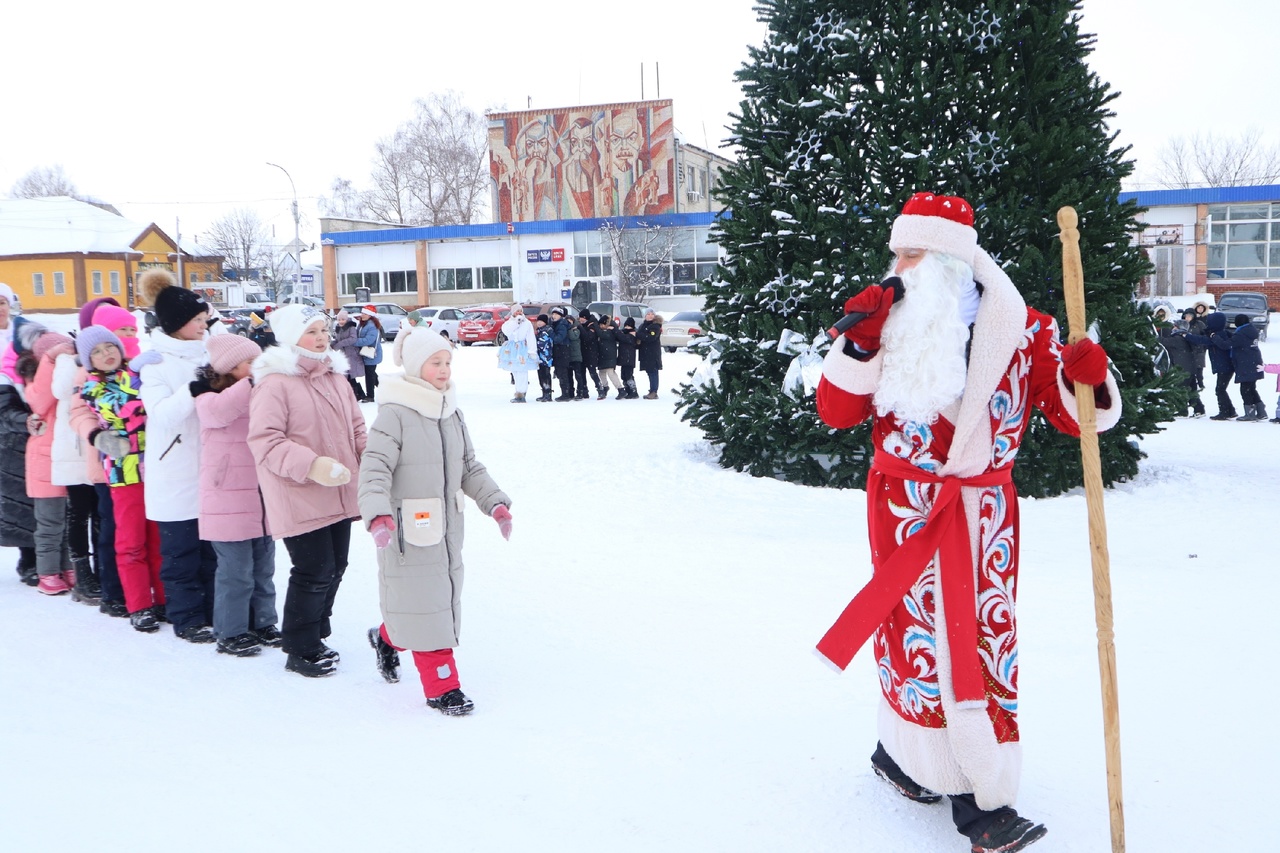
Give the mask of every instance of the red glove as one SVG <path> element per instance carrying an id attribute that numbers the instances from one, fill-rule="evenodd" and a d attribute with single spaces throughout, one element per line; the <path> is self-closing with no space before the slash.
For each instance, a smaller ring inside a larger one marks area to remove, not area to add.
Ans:
<path id="1" fill-rule="evenodd" d="M 887 289 L 877 285 L 870 285 L 846 302 L 844 307 L 845 315 L 856 312 L 865 313 L 869 315 L 846 331 L 845 336 L 864 352 L 874 352 L 880 348 L 880 337 L 882 328 L 891 308 L 895 294 L 892 288 Z"/>
<path id="2" fill-rule="evenodd" d="M 1062 348 L 1061 357 L 1064 378 L 1070 383 L 1079 382 L 1092 386 L 1102 385 L 1106 380 L 1108 360 L 1105 350 L 1091 339 L 1083 338 L 1076 343 Z"/>
<path id="3" fill-rule="evenodd" d="M 396 529 L 395 521 L 388 515 L 376 516 L 369 527 L 375 545 L 379 551 L 389 546 L 392 540 L 392 535 Z"/>
<path id="4" fill-rule="evenodd" d="M 508 508 L 504 505 L 499 504 L 493 511 L 491 515 L 498 524 L 501 534 L 505 540 L 509 540 L 512 530 L 512 516 Z"/>

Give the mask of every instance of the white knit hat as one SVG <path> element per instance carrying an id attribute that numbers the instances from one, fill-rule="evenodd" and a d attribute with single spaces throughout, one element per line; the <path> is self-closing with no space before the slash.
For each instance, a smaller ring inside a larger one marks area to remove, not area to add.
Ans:
<path id="1" fill-rule="evenodd" d="M 270 327 L 280 345 L 296 346 L 308 327 L 318 320 L 326 322 L 326 316 L 321 310 L 309 305 L 291 304 L 277 309 L 270 314 Z"/>
<path id="2" fill-rule="evenodd" d="M 919 192 L 912 195 L 892 225 L 889 247 L 895 252 L 910 248 L 923 249 L 945 254 L 972 266 L 978 244 L 972 207 L 962 198 L 927 192 Z"/>
<path id="3" fill-rule="evenodd" d="M 404 366 L 406 376 L 418 377 L 425 362 L 435 353 L 441 351 L 448 351 L 452 349 L 447 339 L 442 335 L 428 327 L 420 327 L 412 330 L 399 341 L 402 362 Z"/>

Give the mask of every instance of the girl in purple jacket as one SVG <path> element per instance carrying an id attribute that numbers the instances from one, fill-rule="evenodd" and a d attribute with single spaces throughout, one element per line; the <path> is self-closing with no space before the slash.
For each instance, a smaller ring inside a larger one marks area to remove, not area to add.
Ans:
<path id="1" fill-rule="evenodd" d="M 218 652 L 240 657 L 258 655 L 262 645 L 280 645 L 275 598 L 275 545 L 269 531 L 264 503 L 259 491 L 254 459 L 248 444 L 252 364 L 262 351 L 249 339 L 229 334 L 210 337 L 207 345 L 211 363 L 200 369 L 190 387 L 201 428 L 199 538 L 212 544 L 218 559 L 219 570 L 215 575 L 213 626 Z"/>

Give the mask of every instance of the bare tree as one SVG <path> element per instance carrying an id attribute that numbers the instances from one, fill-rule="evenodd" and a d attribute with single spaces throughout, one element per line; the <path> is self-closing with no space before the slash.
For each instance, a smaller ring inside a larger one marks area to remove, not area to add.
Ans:
<path id="1" fill-rule="evenodd" d="M 488 198 L 487 121 L 464 105 L 457 93 L 450 92 L 416 100 L 413 116 L 389 136 L 376 143 L 369 190 L 356 190 L 349 180 L 335 178 L 332 197 L 321 201 L 325 210 L 402 224 L 427 225 L 466 224 L 482 220 Z"/>
<path id="2" fill-rule="evenodd" d="M 365 191 L 358 190 L 349 179 L 335 177 L 330 188 L 330 195 L 319 198 L 319 207 L 322 215 L 335 217 L 361 219 L 373 218 L 368 206 Z"/>
<path id="3" fill-rule="evenodd" d="M 267 230 L 256 212 L 249 208 L 238 208 L 214 221 L 200 241 L 224 257 L 227 262 L 241 278 L 248 278 L 251 270 L 268 271 L 274 267 L 274 254 L 267 243 Z"/>
<path id="4" fill-rule="evenodd" d="M 1264 144 L 1260 130 L 1252 127 L 1238 137 L 1218 136 L 1212 133 L 1196 134 L 1189 141 L 1181 136 L 1170 139 L 1160 153 L 1160 183 L 1167 188 L 1216 187 L 1274 183 L 1280 180 L 1280 143 Z"/>
<path id="5" fill-rule="evenodd" d="M 78 197 L 78 191 L 66 175 L 61 164 L 48 167 L 39 167 L 31 170 L 14 184 L 10 192 L 13 198 L 38 198 L 60 196 Z"/>
<path id="6" fill-rule="evenodd" d="M 657 225 L 649 225 L 640 220 L 634 226 L 625 226 L 614 220 L 606 220 L 599 230 L 612 258 L 618 298 L 623 301 L 645 302 L 656 286 L 667 284 L 677 232 Z"/>

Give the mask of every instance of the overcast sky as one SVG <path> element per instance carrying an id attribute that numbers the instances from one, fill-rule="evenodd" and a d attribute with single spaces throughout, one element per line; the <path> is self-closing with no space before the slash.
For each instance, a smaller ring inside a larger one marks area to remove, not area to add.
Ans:
<path id="1" fill-rule="evenodd" d="M 676 127 L 690 144 L 717 149 L 741 94 L 732 76 L 764 34 L 748 0 L 654 0 L 630 5 L 571 2 L 418 2 L 281 4 L 238 0 L 192 5 L 136 0 L 119 4 L 14 3 L 5 11 L 7 38 L 3 55 L 6 81 L 0 89 L 0 194 L 33 167 L 60 164 L 81 192 L 112 202 L 132 219 L 155 222 L 172 234 L 178 217 L 184 236 L 196 236 L 219 216 L 241 205 L 255 207 L 283 243 L 292 238 L 289 179 L 267 161 L 287 168 L 298 190 L 308 242 L 320 236 L 316 202 L 337 175 L 365 183 L 374 143 L 410 115 L 415 97 L 452 88 L 478 111 L 639 100 L 644 63 L 644 96 L 672 98 Z M 1137 180 L 1154 185 L 1155 159 L 1167 138 L 1209 131 L 1232 135 L 1256 125 L 1271 143 L 1280 141 L 1271 45 L 1280 17 L 1276 0 L 1160 0 L 1085 0 L 1084 27 L 1099 38 L 1090 64 L 1120 92 L 1114 125 L 1138 162 Z"/>

